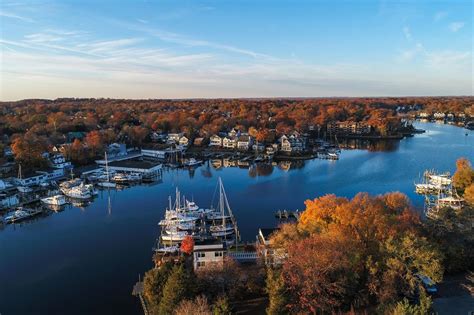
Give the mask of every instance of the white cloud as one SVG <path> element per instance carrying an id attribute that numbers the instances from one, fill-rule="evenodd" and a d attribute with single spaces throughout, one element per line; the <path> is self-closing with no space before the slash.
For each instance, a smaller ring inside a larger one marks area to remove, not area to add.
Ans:
<path id="1" fill-rule="evenodd" d="M 433 18 L 435 22 L 436 21 L 437 22 L 441 20 L 447 16 L 448 14 L 448 12 L 444 11 L 440 11 L 436 13 Z"/>
<path id="2" fill-rule="evenodd" d="M 465 23 L 463 22 L 454 22 L 450 23 L 448 27 L 452 32 L 456 32 L 460 30 L 460 29 L 464 27 Z"/>
<path id="3" fill-rule="evenodd" d="M 414 60 L 418 55 L 425 52 L 425 50 L 422 44 L 421 43 L 417 43 L 413 48 L 405 50 L 400 51 L 400 52 L 397 58 L 399 61 L 406 62 Z"/>
<path id="4" fill-rule="evenodd" d="M 463 64 L 468 61 L 469 61 L 471 54 L 469 51 L 461 52 L 463 51 L 456 51 L 447 50 L 443 51 L 426 52 L 427 60 L 428 64 L 435 67 L 444 66 L 454 66 L 458 65 Z"/>
<path id="5" fill-rule="evenodd" d="M 408 40 L 412 40 L 412 35 L 409 27 L 405 26 L 403 29 L 403 33 L 404 33 L 406 39 Z"/>
<path id="6" fill-rule="evenodd" d="M 34 20 L 28 17 L 18 15 L 13 13 L 7 12 L 2 10 L 1 12 L 0 10 L 0 16 L 3 17 L 20 20 L 20 21 L 27 22 L 31 23 L 35 21 Z"/>

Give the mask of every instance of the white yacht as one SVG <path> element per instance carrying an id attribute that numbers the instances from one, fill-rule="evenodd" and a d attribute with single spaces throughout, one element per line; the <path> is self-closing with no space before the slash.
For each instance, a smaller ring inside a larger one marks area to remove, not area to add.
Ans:
<path id="1" fill-rule="evenodd" d="M 142 177 L 140 173 L 127 173 L 129 174 L 123 173 L 117 173 L 112 177 L 112 181 L 116 182 L 117 183 L 123 183 L 136 182 L 142 180 Z"/>
<path id="2" fill-rule="evenodd" d="M 85 185 L 83 182 L 81 185 L 77 186 L 67 189 L 62 189 L 62 192 L 68 197 L 76 199 L 91 199 L 94 193 L 91 189 L 91 185 Z"/>
<path id="3" fill-rule="evenodd" d="M 41 202 L 47 205 L 61 206 L 67 204 L 67 201 L 64 195 L 58 195 L 60 194 L 49 197 L 43 198 L 42 197 Z"/>

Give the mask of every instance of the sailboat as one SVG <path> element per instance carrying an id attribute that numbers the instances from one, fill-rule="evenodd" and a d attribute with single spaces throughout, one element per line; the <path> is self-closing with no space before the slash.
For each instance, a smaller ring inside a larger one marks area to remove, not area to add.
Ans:
<path id="1" fill-rule="evenodd" d="M 18 186 L 17 189 L 19 192 L 24 193 L 29 193 L 33 191 L 33 189 L 27 186 Z M 22 168 L 20 163 L 19 166 L 18 178 L 21 182 L 22 178 Z"/>
<path id="2" fill-rule="evenodd" d="M 238 240 L 239 234 L 236 221 L 229 204 L 222 181 L 220 176 L 218 181 L 219 189 L 219 204 L 218 211 L 215 212 L 214 215 L 210 216 L 213 220 L 213 224 L 211 225 L 209 229 L 211 236 L 222 239 L 223 241 L 231 243 Z"/>
<path id="3" fill-rule="evenodd" d="M 98 185 L 105 188 L 115 188 L 116 186 L 116 184 L 115 183 L 110 181 L 110 174 L 108 166 L 107 154 L 105 151 L 105 160 L 106 176 L 106 180 L 104 181 L 99 182 Z"/>

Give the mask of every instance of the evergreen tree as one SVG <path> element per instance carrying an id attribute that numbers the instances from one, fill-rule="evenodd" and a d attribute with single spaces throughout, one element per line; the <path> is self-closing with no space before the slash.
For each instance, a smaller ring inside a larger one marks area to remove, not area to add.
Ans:
<path id="1" fill-rule="evenodd" d="M 158 313 L 161 315 L 165 315 L 172 314 L 175 308 L 179 305 L 181 301 L 187 298 L 192 297 L 193 289 L 192 279 L 190 274 L 183 265 L 178 266 L 174 266 L 163 288 L 161 301 L 160 301 Z"/>

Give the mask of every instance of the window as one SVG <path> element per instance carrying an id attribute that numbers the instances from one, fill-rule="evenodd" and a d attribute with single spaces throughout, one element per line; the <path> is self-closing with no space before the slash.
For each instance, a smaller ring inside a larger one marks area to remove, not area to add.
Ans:
<path id="1" fill-rule="evenodd" d="M 199 267 L 204 267 L 205 266 L 205 262 L 198 262 L 197 265 Z"/>
<path id="2" fill-rule="evenodd" d="M 214 255 L 215 253 L 215 257 L 222 257 L 223 255 L 223 253 L 221 252 L 215 252 Z"/>
<path id="3" fill-rule="evenodd" d="M 205 253 L 203 252 L 198 252 L 197 255 L 198 259 L 199 258 L 205 257 Z"/>

